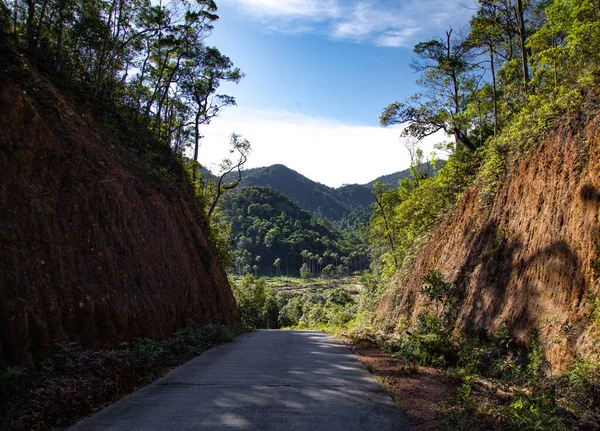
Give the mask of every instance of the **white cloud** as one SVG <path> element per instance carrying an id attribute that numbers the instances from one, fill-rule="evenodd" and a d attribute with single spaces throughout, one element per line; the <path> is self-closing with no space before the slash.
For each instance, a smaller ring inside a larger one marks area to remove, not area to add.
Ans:
<path id="1" fill-rule="evenodd" d="M 418 33 L 419 30 L 418 27 L 407 27 L 401 30 L 387 31 L 377 38 L 375 42 L 377 45 L 385 47 L 393 47 L 406 46 L 411 45 L 412 36 Z"/>
<path id="2" fill-rule="evenodd" d="M 290 19 L 303 18 L 315 21 L 321 21 L 339 16 L 340 10 L 335 0 L 234 0 L 250 13 L 259 17 L 266 17 Z"/>
<path id="3" fill-rule="evenodd" d="M 262 23 L 266 29 L 292 34 L 303 33 L 322 33 L 334 39 L 368 43 L 389 47 L 411 47 L 422 38 L 431 37 L 451 26 L 458 27 L 467 23 L 477 0 L 401 0 L 384 2 L 371 0 L 225 0 L 238 6 Z"/>
<path id="4" fill-rule="evenodd" d="M 202 132 L 205 138 L 200 149 L 199 161 L 209 167 L 213 167 L 223 158 L 228 156 L 229 135 L 233 132 L 241 134 L 250 141 L 253 151 L 247 164 L 248 168 L 282 163 L 311 179 L 335 187 L 348 183 L 366 183 L 379 176 L 405 169 L 409 166 L 409 156 L 399 137 L 400 129 L 346 124 L 331 120 L 307 116 L 293 112 L 250 109 L 237 107 L 226 111 Z M 427 155 L 431 152 L 435 143 L 444 140 L 444 136 L 435 136 L 422 143 L 422 148 Z"/>

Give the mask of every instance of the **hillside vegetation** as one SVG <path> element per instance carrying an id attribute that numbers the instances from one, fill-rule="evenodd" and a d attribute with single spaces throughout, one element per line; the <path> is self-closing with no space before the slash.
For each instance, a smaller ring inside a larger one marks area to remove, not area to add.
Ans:
<path id="1" fill-rule="evenodd" d="M 543 330 L 546 353 L 554 369 L 563 369 L 576 354 L 594 351 L 592 316 L 599 290 L 597 274 L 599 220 L 597 200 L 598 180 L 597 82 L 600 69 L 598 50 L 589 51 L 600 42 L 600 23 L 595 2 L 554 0 L 546 2 L 529 2 L 507 9 L 504 2 L 482 1 L 467 35 L 448 31 L 445 38 L 416 44 L 416 69 L 422 74 L 419 82 L 425 91 L 407 102 L 390 104 L 381 115 L 382 124 L 406 123 L 405 135 L 416 139 L 440 129 L 454 137 L 450 157 L 436 177 L 401 181 L 398 189 L 376 193 L 377 204 L 371 223 L 371 247 L 383 277 L 396 277 L 377 314 L 388 324 L 415 324 L 422 312 L 428 312 L 428 298 L 419 291 L 429 270 L 439 270 L 456 287 L 452 327 L 463 330 L 494 330 L 510 320 L 516 338 L 528 340 L 533 330 Z M 571 328 L 567 342 L 555 344 L 565 327 Z M 478 59 L 485 53 L 490 59 L 483 69 Z M 436 87 L 446 92 L 431 93 Z"/>
<path id="2" fill-rule="evenodd" d="M 368 188 L 358 185 L 347 186 L 339 189 L 332 188 L 311 180 L 283 165 L 271 165 L 273 166 L 245 170 L 241 186 L 246 187 L 257 186 L 270 187 L 285 195 L 303 209 L 309 211 L 318 218 L 327 218 L 331 220 L 339 220 L 346 214 L 365 208 L 372 203 L 372 196 Z"/>
<path id="3" fill-rule="evenodd" d="M 319 276 L 325 267 L 333 265 L 339 271 L 346 273 L 368 268 L 368 256 L 356 233 L 338 231 L 328 222 L 314 217 L 311 213 L 302 209 L 285 196 L 272 188 L 264 187 L 247 187 L 234 191 L 226 196 L 221 206 L 222 215 L 221 219 L 230 225 L 231 233 L 233 270 L 239 274 L 292 275 L 299 276 L 302 266 L 306 265 L 306 276 Z"/>
<path id="4" fill-rule="evenodd" d="M 346 184 L 337 188 L 332 188 L 314 181 L 283 165 L 274 165 L 266 167 L 248 169 L 244 171 L 240 187 L 251 187 L 255 186 L 270 187 L 282 193 L 303 209 L 308 211 L 318 218 L 323 218 L 340 223 L 344 227 L 349 227 L 353 221 L 367 222 L 370 214 L 370 207 L 374 202 L 374 197 L 372 191 L 373 185 L 377 182 L 393 187 L 398 185 L 399 180 L 409 178 L 413 175 L 412 170 L 408 169 L 380 177 L 366 184 Z M 422 170 L 430 177 L 440 169 L 444 162 L 440 160 L 433 166 L 423 162 Z"/>

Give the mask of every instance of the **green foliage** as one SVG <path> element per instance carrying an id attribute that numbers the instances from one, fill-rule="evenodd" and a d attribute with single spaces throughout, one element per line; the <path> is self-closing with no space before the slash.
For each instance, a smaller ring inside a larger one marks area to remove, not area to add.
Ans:
<path id="1" fill-rule="evenodd" d="M 0 419 L 3 429 L 63 429 L 119 399 L 160 377 L 168 370 L 180 365 L 215 345 L 232 340 L 235 335 L 245 332 L 245 328 L 231 328 L 220 325 L 199 325 L 191 321 L 165 341 L 139 339 L 132 343 L 122 342 L 113 349 L 79 349 L 76 343 L 67 343 L 55 346 L 55 356 L 49 360 L 45 366 L 29 370 L 17 367 L 0 370 Z"/>
<path id="2" fill-rule="evenodd" d="M 283 165 L 278 164 L 270 166 L 245 170 L 242 187 L 269 187 L 278 191 L 288 197 L 291 201 L 317 218 L 324 218 L 336 223 L 345 217 L 353 219 L 357 222 L 366 221 L 363 216 L 363 212 L 373 203 L 373 198 L 370 192 L 370 186 L 357 184 L 345 185 L 336 189 L 329 187 L 311 180 Z"/>
<path id="3" fill-rule="evenodd" d="M 554 394 L 550 391 L 544 391 L 531 394 L 521 391 L 517 391 L 507 408 L 503 406 L 495 409 L 496 414 L 509 429 L 530 430 L 567 430 L 572 428 L 567 426 L 558 414 Z"/>
<path id="4" fill-rule="evenodd" d="M 22 367 L 8 367 L 0 372 L 0 388 L 2 392 L 7 391 L 14 387 L 16 385 L 18 385 L 20 380 L 27 376 L 27 370 Z"/>
<path id="5" fill-rule="evenodd" d="M 58 368 L 64 369 L 72 367 L 75 358 L 80 350 L 80 344 L 76 342 L 71 342 L 69 343 L 63 343 L 65 344 L 57 343 L 54 346 L 54 354 L 51 359 L 47 360 L 44 365 L 47 369 Z"/>
<path id="6" fill-rule="evenodd" d="M 251 275 L 246 275 L 241 281 L 234 285 L 234 292 L 243 321 L 246 325 L 257 328 L 267 328 L 294 327 L 320 329 L 333 328 L 342 328 L 355 318 L 358 310 L 355 300 L 349 292 L 341 287 L 330 286 L 320 287 L 305 293 L 278 291 L 266 285 L 266 279 L 257 279 Z"/>
<path id="7" fill-rule="evenodd" d="M 467 186 L 478 180 L 482 186 L 481 198 L 484 204 L 491 206 L 498 186 L 507 173 L 508 167 L 520 160 L 524 154 L 539 145 L 550 131 L 560 126 L 566 118 L 578 119 L 577 112 L 593 112 L 597 103 L 595 93 L 600 75 L 600 55 L 597 48 L 600 40 L 600 25 L 597 2 L 590 0 L 536 0 L 523 3 L 522 14 L 514 3 L 495 0 L 481 0 L 471 21 L 468 35 L 455 38 L 451 30 L 447 32 L 446 38 L 422 42 L 415 46 L 415 68 L 420 73 L 418 82 L 424 90 L 406 101 L 392 103 L 384 111 L 380 119 L 383 125 L 407 123 L 404 134 L 420 140 L 439 129 L 454 137 L 455 145 L 447 163 L 436 176 L 418 184 L 400 182 L 398 189 L 384 193 L 376 188 L 377 201 L 383 203 L 374 211 L 369 232 L 369 242 L 375 270 L 389 278 L 402 267 L 405 259 L 434 226 L 436 221 L 454 205 Z"/>
<path id="8" fill-rule="evenodd" d="M 372 217 L 368 235 L 374 269 L 385 278 L 391 277 L 400 269 L 411 252 L 430 231 L 440 216 L 444 214 L 454 205 L 461 194 L 473 182 L 479 163 L 479 155 L 471 153 L 457 146 L 446 163 L 434 177 L 420 176 L 401 180 L 397 189 L 388 189 L 378 186 L 374 189 L 377 205 Z M 417 160 L 417 167 L 423 162 Z"/>
<path id="9" fill-rule="evenodd" d="M 380 300 L 384 290 L 384 284 L 380 278 L 371 273 L 367 273 L 360 276 L 359 281 L 362 287 L 361 294 L 361 311 L 369 313 L 373 312 Z"/>
<path id="10" fill-rule="evenodd" d="M 226 222 L 221 220 L 217 217 L 210 218 L 210 230 L 209 239 L 215 246 L 220 261 L 226 270 L 230 270 L 232 268 L 233 260 L 230 243 L 231 226 Z"/>
<path id="11" fill-rule="evenodd" d="M 324 278 L 330 279 L 335 277 L 337 272 L 337 271 L 334 265 L 330 264 L 329 263 L 322 271 L 321 276 Z"/>
<path id="12" fill-rule="evenodd" d="M 211 0 L 158 4 L 145 0 L 118 2 L 109 0 L 87 1 L 69 1 L 37 2 L 14 1 L 10 3 L 10 16 L 15 18 L 12 35 L 17 46 L 26 52 L 30 59 L 53 75 L 72 85 L 100 108 L 110 104 L 129 111 L 136 119 L 145 124 L 150 133 L 180 154 L 189 146 L 195 146 L 194 162 L 196 160 L 200 126 L 208 124 L 224 107 L 236 104 L 231 96 L 215 94 L 222 81 L 238 82 L 244 75 L 230 61 L 215 48 L 206 45 L 205 41 L 218 17 L 216 4 Z"/>
<path id="13" fill-rule="evenodd" d="M 582 408 L 595 419 L 596 424 L 600 424 L 600 361 L 586 359 L 581 356 L 577 356 L 573 361 L 571 370 L 566 376 L 568 387 L 568 397 L 573 404 Z"/>
<path id="14" fill-rule="evenodd" d="M 593 298 L 594 303 L 592 311 L 590 315 L 591 321 L 593 322 L 597 329 L 600 329 L 600 297 L 594 295 Z"/>
<path id="15" fill-rule="evenodd" d="M 533 330 L 530 336 L 528 359 L 525 371 L 525 378 L 531 382 L 538 381 L 544 374 L 545 370 L 550 369 L 550 364 L 546 357 L 545 357 L 543 345 L 541 341 L 539 331 L 537 330 Z"/>
<path id="16" fill-rule="evenodd" d="M 352 296 L 344 288 L 338 287 L 325 290 L 307 293 L 291 297 L 290 301 L 282 309 L 280 313 L 280 321 L 283 326 L 299 327 L 319 329 L 330 327 L 336 328 L 343 327 L 350 321 L 355 318 L 357 310 L 355 302 Z"/>
<path id="17" fill-rule="evenodd" d="M 311 271 L 306 263 L 303 263 L 300 269 L 300 277 L 304 280 L 310 279 L 313 276 Z"/>
<path id="18" fill-rule="evenodd" d="M 205 43 L 218 17 L 216 4 L 211 0 L 158 3 L 147 0 L 23 1 L 19 0 L 2 5 L 2 27 L 11 33 L 1 43 L 11 45 L 14 61 L 6 61 L 13 69 L 27 68 L 21 57 L 25 57 L 56 84 L 76 110 L 81 107 L 83 112 L 90 110 L 95 123 L 110 139 L 110 144 L 119 144 L 134 154 L 165 193 L 182 192 L 193 208 L 201 206 L 210 214 L 220 195 L 231 184 L 220 184 L 213 188 L 198 179 L 198 150 L 203 128 L 226 107 L 235 105 L 234 97 L 216 93 L 223 82 L 237 83 L 243 76 L 228 57 Z M 225 241 L 224 227 L 213 223 L 211 237 L 226 265 L 230 262 Z M 248 141 L 232 138 L 232 148 L 245 157 L 249 150 Z M 29 75 L 21 73 L 11 73 L 11 79 L 23 79 L 22 85 L 31 88 Z M 235 170 L 236 162 L 224 163 L 224 169 Z M 192 161 L 186 158 L 190 148 L 194 151 Z M 201 196 L 194 196 L 194 186 L 198 186 Z M 10 29 L 4 27 L 4 19 L 9 19 Z M 193 211 L 198 218 L 204 218 L 200 211 Z M 210 193 L 216 189 L 216 197 Z"/>
<path id="19" fill-rule="evenodd" d="M 251 327 L 258 328 L 268 328 L 266 329 L 278 328 L 279 306 L 275 289 L 267 286 L 264 278 L 257 279 L 249 273 L 238 283 L 233 285 L 233 290 L 242 318 L 243 323 Z"/>
<path id="20" fill-rule="evenodd" d="M 421 289 L 421 294 L 425 295 L 428 299 L 428 300 L 436 305 L 436 309 L 441 306 L 443 310 L 437 310 L 438 312 L 443 311 L 446 306 L 451 307 L 453 306 L 456 300 L 456 289 L 453 284 L 445 282 L 443 274 L 436 270 L 430 270 L 423 278 L 423 280 L 426 284 Z"/>
<path id="21" fill-rule="evenodd" d="M 164 347 L 158 342 L 154 340 L 147 338 L 140 338 L 135 341 L 133 345 L 133 349 L 137 354 L 142 361 L 151 361 L 155 360 L 164 354 Z"/>
<path id="22" fill-rule="evenodd" d="M 285 196 L 273 189 L 266 187 L 247 187 L 232 192 L 225 198 L 221 206 L 222 215 L 221 220 L 231 224 L 232 259 L 235 272 L 241 274 L 251 272 L 253 266 L 257 265 L 257 272 L 264 275 L 272 275 L 274 268 L 277 274 L 297 275 L 300 268 L 305 264 L 304 276 L 318 276 L 326 265 L 338 266 L 342 263 L 353 270 L 365 269 L 365 256 L 353 251 L 359 241 L 356 237 L 345 235 L 332 227 L 328 222 L 314 218 L 310 213 L 301 209 Z M 279 259 L 279 266 L 275 268 L 272 263 Z M 255 261 L 259 255 L 261 260 Z"/>
<path id="23" fill-rule="evenodd" d="M 474 401 L 472 398 L 472 392 L 476 381 L 474 376 L 469 374 L 465 374 L 462 379 L 462 384 L 458 390 L 459 400 L 464 409 L 473 410 L 475 405 Z"/>

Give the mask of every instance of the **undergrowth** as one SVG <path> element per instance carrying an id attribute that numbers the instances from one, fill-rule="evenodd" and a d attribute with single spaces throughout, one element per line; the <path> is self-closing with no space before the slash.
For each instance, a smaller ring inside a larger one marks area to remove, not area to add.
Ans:
<path id="1" fill-rule="evenodd" d="M 141 338 L 130 343 L 124 342 L 116 349 L 86 350 L 76 343 L 55 344 L 55 354 L 34 371 L 15 366 L 0 371 L 0 430 L 46 430 L 66 427 L 158 378 L 166 372 L 216 345 L 230 341 L 238 334 L 246 331 L 245 327 L 233 328 L 220 325 L 199 325 L 191 322 L 187 327 L 178 331 L 170 338 L 163 341 Z"/>
<path id="2" fill-rule="evenodd" d="M 463 429 L 467 428 L 513 430 L 547 430 L 600 429 L 600 361 L 579 357 L 573 361 L 569 373 L 552 377 L 550 363 L 544 354 L 544 341 L 537 329 L 530 333 L 526 344 L 513 338 L 514 319 L 509 319 L 495 331 L 456 334 L 455 327 L 457 287 L 447 283 L 439 272 L 431 270 L 424 280 L 424 286 L 421 292 L 430 302 L 429 310 L 420 314 L 414 327 L 401 323 L 392 332 L 367 326 L 348 331 L 346 335 L 356 344 L 375 345 L 402 361 L 406 374 L 417 373 L 420 367 L 432 367 L 444 370 L 457 378 L 460 383 L 456 395 L 457 404 L 448 403 L 445 409 L 449 429 Z"/>

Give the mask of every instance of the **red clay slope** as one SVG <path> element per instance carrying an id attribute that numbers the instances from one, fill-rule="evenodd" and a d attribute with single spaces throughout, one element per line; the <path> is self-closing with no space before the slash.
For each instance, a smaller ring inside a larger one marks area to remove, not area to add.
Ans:
<path id="1" fill-rule="evenodd" d="M 231 324 L 238 321 L 238 312 L 226 275 L 213 247 L 208 241 L 208 229 L 200 209 L 192 205 L 177 191 L 164 192 L 135 161 L 96 133 L 93 123 L 77 113 L 45 78 L 29 70 L 26 91 L 13 80 L 1 77 L 0 106 L 0 365 L 25 364 L 31 366 L 50 355 L 54 343 L 81 342 L 84 347 L 113 345 L 117 342 L 142 337 L 165 338 L 189 321 Z"/>
<path id="2" fill-rule="evenodd" d="M 453 213 L 440 222 L 425 245 L 417 254 L 406 276 L 399 278 L 379 306 L 378 315 L 393 326 L 404 319 L 414 323 L 416 316 L 425 309 L 425 298 L 419 293 L 423 277 L 429 269 L 438 268 L 448 279 L 467 289 L 460 308 L 458 330 L 496 329 L 510 318 L 514 319 L 517 336 L 526 339 L 533 327 L 541 330 L 548 357 L 554 369 L 562 369 L 577 352 L 590 352 L 598 335 L 590 319 L 595 299 L 600 293 L 600 118 L 594 118 L 584 130 L 566 126 L 515 164 L 499 187 L 491 210 L 482 203 L 480 187 L 469 189 Z"/>

